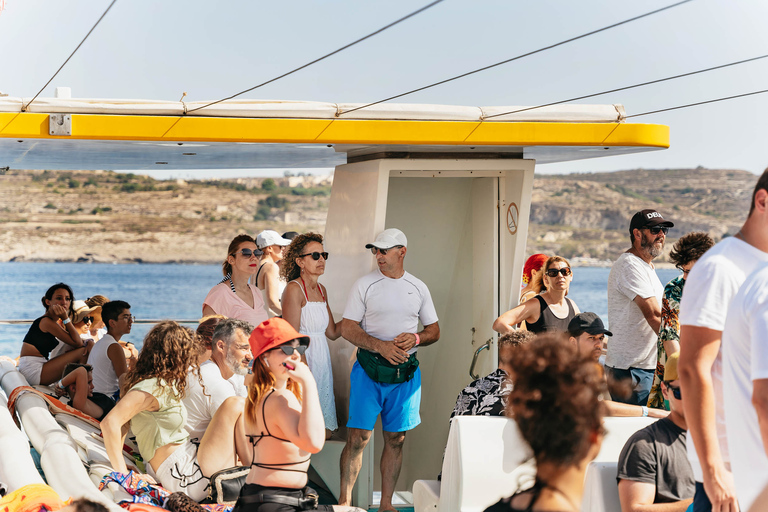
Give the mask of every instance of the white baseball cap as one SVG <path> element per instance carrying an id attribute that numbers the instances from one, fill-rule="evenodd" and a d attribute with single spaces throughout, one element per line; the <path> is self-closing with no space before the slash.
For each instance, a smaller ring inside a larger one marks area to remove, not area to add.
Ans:
<path id="1" fill-rule="evenodd" d="M 389 228 L 379 233 L 373 243 L 366 244 L 365 248 L 370 249 L 374 247 L 381 249 L 388 249 L 397 246 L 407 247 L 407 239 L 404 233 L 398 229 L 394 228 Z"/>
<path id="2" fill-rule="evenodd" d="M 258 234 L 256 240 L 256 244 L 259 249 L 263 249 L 270 246 L 274 245 L 283 246 L 287 246 L 291 244 L 291 240 L 284 238 L 274 230 L 265 230 Z"/>

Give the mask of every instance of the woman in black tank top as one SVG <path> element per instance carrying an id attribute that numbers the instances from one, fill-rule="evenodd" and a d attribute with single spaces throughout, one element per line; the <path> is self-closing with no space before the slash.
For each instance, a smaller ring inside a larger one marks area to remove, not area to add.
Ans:
<path id="1" fill-rule="evenodd" d="M 285 320 L 275 317 L 261 323 L 252 333 L 249 341 L 254 358 L 252 382 L 249 386 L 245 410 L 245 433 L 249 438 L 253 447 L 250 463 L 251 469 L 233 512 L 288 512 L 296 510 L 349 510 L 350 507 L 318 505 L 316 492 L 307 486 L 307 471 L 311 454 L 319 452 L 325 443 L 325 427 L 316 385 L 308 366 L 300 361 L 309 343 L 309 338 L 299 333 Z"/>
<path id="2" fill-rule="evenodd" d="M 564 258 L 557 256 L 553 256 L 548 259 L 543 268 L 544 276 L 544 283 L 546 291 L 508 311 L 495 320 L 492 328 L 501 334 L 512 331 L 516 326 L 525 320 L 527 330 L 536 333 L 551 331 L 565 332 L 571 319 L 580 312 L 575 303 L 566 297 L 573 276 L 569 262 Z"/>
<path id="3" fill-rule="evenodd" d="M 71 319 L 75 315 L 72 306 L 74 298 L 71 288 L 63 283 L 57 283 L 48 289 L 45 295 L 41 300 L 46 310 L 45 314 L 33 322 L 23 341 L 18 368 L 30 385 L 49 385 L 60 380 L 65 366 L 70 363 L 85 363 L 93 344 L 92 340 L 82 341 Z M 78 350 L 72 350 L 48 361 L 51 351 L 57 347 L 60 340 Z"/>
<path id="4" fill-rule="evenodd" d="M 508 398 L 507 415 L 513 417 L 524 440 L 531 446 L 537 466 L 536 480 L 533 488 L 515 494 L 487 508 L 485 512 L 510 512 L 539 511 L 578 512 L 581 508 L 585 475 L 588 466 L 599 452 L 604 434 L 602 423 L 604 411 L 599 397 L 605 390 L 605 382 L 600 372 L 600 367 L 590 358 L 581 357 L 575 345 L 563 341 L 559 334 L 541 334 L 535 343 L 527 343 L 515 349 L 510 363 L 515 370 L 514 386 Z"/>

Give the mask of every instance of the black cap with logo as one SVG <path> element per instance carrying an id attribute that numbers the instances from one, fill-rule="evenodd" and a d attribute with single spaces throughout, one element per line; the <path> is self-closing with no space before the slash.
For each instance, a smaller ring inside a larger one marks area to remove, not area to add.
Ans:
<path id="1" fill-rule="evenodd" d="M 629 228 L 629 233 L 632 234 L 634 229 L 648 228 L 658 226 L 667 227 L 671 228 L 675 225 L 670 221 L 665 220 L 660 213 L 652 209 L 645 209 L 634 214 L 631 220 Z"/>

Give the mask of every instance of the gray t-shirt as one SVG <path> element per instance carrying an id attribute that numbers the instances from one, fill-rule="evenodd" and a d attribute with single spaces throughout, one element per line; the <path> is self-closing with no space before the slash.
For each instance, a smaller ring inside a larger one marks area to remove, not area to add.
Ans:
<path id="1" fill-rule="evenodd" d="M 657 487 L 653 503 L 668 503 L 692 498 L 695 491 L 695 483 L 692 470 L 686 454 L 686 441 L 687 433 L 668 418 L 663 418 L 633 434 L 626 443 L 619 457 L 617 481 L 622 479 L 653 484 Z"/>
<path id="2" fill-rule="evenodd" d="M 663 287 L 653 267 L 640 258 L 630 253 L 623 253 L 612 266 L 608 281 L 608 313 L 609 327 L 613 334 L 608 342 L 605 365 L 613 368 L 626 369 L 631 367 L 649 370 L 655 369 L 657 356 L 657 343 L 658 333 L 651 328 L 639 307 L 633 300 L 637 297 L 645 298 L 655 297 L 660 307 L 662 301 Z"/>

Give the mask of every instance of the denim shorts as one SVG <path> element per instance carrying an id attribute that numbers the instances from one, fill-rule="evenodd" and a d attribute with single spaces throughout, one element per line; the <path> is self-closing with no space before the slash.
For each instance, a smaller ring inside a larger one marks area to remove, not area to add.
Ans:
<path id="1" fill-rule="evenodd" d="M 421 395 L 421 371 L 417 369 L 411 380 L 397 384 L 389 384 L 379 383 L 370 378 L 356 360 L 353 366 L 350 378 L 351 384 L 350 395 L 348 428 L 352 428 L 373 431 L 377 417 L 381 415 L 383 430 L 387 432 L 404 432 L 412 429 L 421 423 L 419 412 Z"/>

